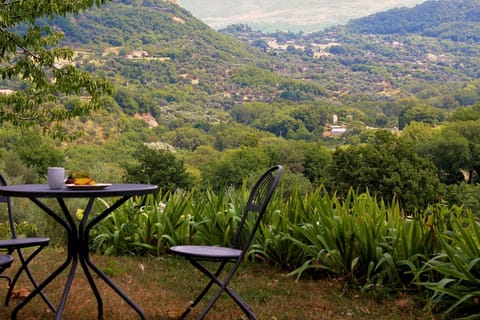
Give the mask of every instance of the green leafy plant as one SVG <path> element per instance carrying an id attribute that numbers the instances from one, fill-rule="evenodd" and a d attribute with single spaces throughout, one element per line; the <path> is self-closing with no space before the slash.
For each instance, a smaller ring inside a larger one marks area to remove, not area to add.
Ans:
<path id="1" fill-rule="evenodd" d="M 290 240 L 303 250 L 304 262 L 290 274 L 300 277 L 306 270 L 321 270 L 330 272 L 339 275 L 344 275 L 349 273 L 354 262 L 354 257 L 353 253 L 355 237 L 353 230 L 354 224 L 349 208 L 345 207 L 335 196 L 330 196 L 326 193 L 321 194 L 317 193 L 313 198 L 317 201 L 310 201 L 305 207 L 308 211 L 305 210 L 305 220 L 294 223 L 291 227 L 295 237 L 290 236 Z"/>
<path id="2" fill-rule="evenodd" d="M 107 255 L 118 255 L 128 253 L 135 253 L 140 254 L 153 249 L 153 246 L 145 240 L 151 237 L 151 229 L 150 220 L 147 213 L 138 204 L 135 199 L 131 199 L 122 206 L 113 212 L 96 227 L 93 232 L 91 243 L 92 250 L 103 253 Z M 105 206 L 110 205 L 104 201 L 99 201 Z M 146 199 L 145 203 L 150 203 Z M 148 199 L 150 195 L 145 198 Z"/>
<path id="3" fill-rule="evenodd" d="M 480 319 L 480 226 L 478 218 L 470 211 L 466 216 L 458 214 L 451 221 L 452 225 L 452 229 L 437 233 L 438 240 L 441 245 L 442 251 L 430 259 L 420 271 L 417 276 L 423 275 L 424 273 L 434 271 L 437 277 L 430 277 L 429 281 L 425 281 L 418 283 L 434 293 L 431 297 L 431 308 L 438 311 L 442 311 L 446 317 L 450 318 L 454 317 L 460 319 Z"/>
<path id="4" fill-rule="evenodd" d="M 175 245 L 190 244 L 192 236 L 192 230 L 191 226 L 193 218 L 192 213 L 192 198 L 195 191 L 193 190 L 190 192 L 178 192 L 173 195 L 169 193 L 163 196 L 159 195 L 157 199 L 157 203 L 151 206 L 151 211 L 146 210 L 154 221 L 154 237 L 156 240 L 156 254 L 159 255 L 166 252 L 169 247 Z"/>
<path id="5" fill-rule="evenodd" d="M 384 202 L 366 193 L 358 194 L 351 189 L 344 201 L 319 190 L 305 199 L 303 204 L 292 207 L 296 213 L 303 212 L 302 219 L 297 218 L 290 228 L 289 239 L 302 250 L 295 270 L 290 273 L 300 278 L 305 272 L 326 272 L 343 277 L 347 276 L 353 281 L 366 288 L 371 286 L 410 287 L 413 279 L 412 271 L 417 270 L 436 250 L 433 225 L 436 219 L 442 221 L 437 211 L 428 212 L 415 218 L 406 217 L 395 199 L 388 208 Z M 437 227 L 443 229 L 443 225 L 438 221 Z"/>
<path id="6" fill-rule="evenodd" d="M 252 246 L 247 255 L 257 260 L 265 261 L 270 264 L 277 265 L 287 269 L 293 269 L 298 263 L 298 259 L 301 259 L 301 250 L 295 245 L 290 240 L 287 235 L 290 233 L 291 220 L 297 220 L 296 214 L 301 215 L 303 211 L 300 210 L 296 211 L 288 209 L 292 206 L 302 205 L 301 197 L 297 191 L 285 202 L 281 195 L 281 190 L 277 193 L 275 193 L 269 204 L 269 206 L 260 225 L 254 240 Z M 295 216 L 293 217 L 287 213 L 291 213 Z"/>
<path id="7" fill-rule="evenodd" d="M 192 221 L 193 237 L 193 242 L 200 244 L 229 246 L 241 217 L 241 208 L 235 205 L 235 201 L 231 201 L 232 192 L 228 190 L 224 192 L 221 191 L 216 193 L 212 190 L 206 190 L 201 197 L 197 197 L 193 209 L 194 220 Z"/>

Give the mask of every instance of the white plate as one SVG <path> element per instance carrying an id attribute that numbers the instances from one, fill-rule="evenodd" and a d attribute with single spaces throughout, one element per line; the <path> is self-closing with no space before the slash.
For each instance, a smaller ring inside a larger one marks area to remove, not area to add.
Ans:
<path id="1" fill-rule="evenodd" d="M 109 183 L 97 183 L 93 185 L 84 185 L 66 184 L 65 186 L 70 189 L 73 190 L 99 190 L 104 189 L 112 185 Z"/>

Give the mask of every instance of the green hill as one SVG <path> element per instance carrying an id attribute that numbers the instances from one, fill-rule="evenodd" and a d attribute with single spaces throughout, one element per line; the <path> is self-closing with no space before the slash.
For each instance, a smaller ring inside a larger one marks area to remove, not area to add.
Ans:
<path id="1" fill-rule="evenodd" d="M 267 34 L 253 31 L 246 26 L 232 26 L 220 32 L 213 30 L 175 3 L 158 0 L 120 0 L 73 17 L 60 17 L 55 20 L 55 27 L 65 33 L 65 42 L 78 52 L 74 63 L 89 71 L 106 77 L 117 85 L 116 103 L 128 116 L 149 113 L 164 127 L 192 126 L 202 122 L 221 123 L 238 120 L 238 109 L 251 103 L 265 103 L 277 111 L 276 118 L 287 119 L 280 129 L 272 129 L 272 125 L 262 121 L 243 123 L 256 128 L 276 133 L 288 131 L 296 133 L 285 137 L 292 137 L 308 127 L 309 134 L 313 134 L 313 125 L 305 123 L 304 117 L 291 117 L 306 105 L 324 114 L 321 119 L 329 119 L 337 113 L 343 121 L 355 120 L 370 126 L 390 127 L 398 125 L 398 117 L 403 108 L 401 99 L 414 97 L 429 106 L 444 112 L 479 101 L 480 45 L 476 40 L 479 6 L 477 1 L 430 1 L 411 9 L 396 9 L 353 21 L 345 26 L 338 26 L 311 34 L 278 32 Z M 323 120 L 315 125 L 319 128 L 325 124 Z"/>
<path id="2" fill-rule="evenodd" d="M 54 27 L 65 33 L 64 43 L 76 49 L 78 54 L 75 62 L 91 72 L 96 72 L 117 83 L 121 94 L 132 97 L 139 94 L 144 97 L 143 102 L 125 104 L 127 99 L 116 99 L 127 114 L 150 112 L 157 116 L 163 111 L 180 108 L 184 110 L 187 118 L 201 118 L 211 109 L 223 111 L 242 101 L 272 101 L 284 91 L 281 85 L 288 86 L 290 79 L 282 79 L 269 68 L 270 58 L 259 50 L 243 43 L 234 37 L 216 32 L 176 4 L 159 0 L 153 1 L 114 1 L 109 4 L 73 17 L 60 17 L 55 19 Z M 323 90 L 315 85 L 304 85 L 315 95 L 323 95 Z"/>
<path id="3" fill-rule="evenodd" d="M 197 54 L 233 61 L 237 58 L 253 58 L 252 53 L 238 42 L 215 31 L 192 16 L 189 12 L 174 4 L 160 0 L 148 1 L 120 1 L 116 0 L 99 8 L 92 9 L 75 17 L 69 17 L 57 18 L 55 23 L 58 28 L 65 32 L 66 44 L 99 49 L 112 46 L 134 47 L 147 46 L 156 50 L 155 54 L 165 54 L 165 48 L 175 48 L 177 57 L 192 58 L 193 50 Z"/>

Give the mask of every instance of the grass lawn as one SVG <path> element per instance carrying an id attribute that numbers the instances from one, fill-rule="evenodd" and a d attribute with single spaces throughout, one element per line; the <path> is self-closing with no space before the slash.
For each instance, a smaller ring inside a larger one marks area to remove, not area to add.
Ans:
<path id="1" fill-rule="evenodd" d="M 245 263 L 234 278 L 232 286 L 249 303 L 260 319 L 276 320 L 335 319 L 390 319 L 433 319 L 432 315 L 424 312 L 421 300 L 413 296 L 402 294 L 394 296 L 348 289 L 340 280 L 305 280 L 297 281 L 283 272 L 261 264 Z M 187 262 L 181 258 L 168 256 L 162 258 L 148 257 L 107 257 L 94 255 L 92 259 L 131 297 L 140 305 L 148 319 L 176 319 L 207 280 Z M 95 298 L 79 266 L 64 313 L 64 319 L 97 319 L 97 312 Z M 97 283 L 104 299 L 104 319 L 110 320 L 123 319 L 139 319 L 133 310 L 106 285 L 99 279 Z M 32 268 L 35 274 L 44 275 L 62 263 L 65 253 L 63 249 L 49 248 L 40 254 L 32 264 Z M 206 319 L 245 319 L 242 313 L 227 295 L 223 295 Z M 18 319 L 53 319 L 54 315 L 47 308 L 43 300 L 35 297 L 18 315 Z M 16 289 L 17 295 L 8 307 L 0 306 L 0 320 L 9 319 L 12 308 L 19 300 L 25 289 L 32 289 L 26 279 L 22 279 L 21 283 Z M 45 292 L 56 305 L 59 301 L 67 274 L 65 273 L 49 286 Z M 7 281 L 0 279 L 0 301 L 4 301 Z M 201 310 L 203 304 L 192 311 L 188 319 L 193 319 Z M 13 274 L 10 268 L 6 274 Z"/>

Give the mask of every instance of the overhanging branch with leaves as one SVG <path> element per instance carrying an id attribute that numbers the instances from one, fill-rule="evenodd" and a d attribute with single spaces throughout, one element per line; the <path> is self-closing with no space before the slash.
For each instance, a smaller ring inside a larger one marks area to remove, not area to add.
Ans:
<path id="1" fill-rule="evenodd" d="M 40 0 L 17 1 L 3 1 L 0 6 L 0 74 L 3 80 L 2 89 L 8 89 L 9 93 L 0 94 L 0 122 L 8 121 L 23 128 L 40 127 L 46 132 L 51 132 L 54 123 L 89 114 L 93 111 L 102 107 L 103 97 L 113 94 L 113 87 L 108 81 L 79 70 L 71 63 L 75 52 L 69 48 L 59 46 L 59 40 L 64 36 L 61 31 L 52 31 L 48 26 L 39 24 L 39 18 L 48 18 L 52 19 L 56 16 L 74 14 L 91 7 L 103 5 L 108 0 L 85 0 L 81 1 L 61 0 Z M 65 100 L 78 97 L 73 105 L 66 107 Z"/>

